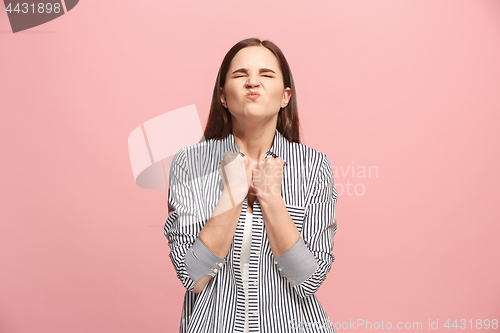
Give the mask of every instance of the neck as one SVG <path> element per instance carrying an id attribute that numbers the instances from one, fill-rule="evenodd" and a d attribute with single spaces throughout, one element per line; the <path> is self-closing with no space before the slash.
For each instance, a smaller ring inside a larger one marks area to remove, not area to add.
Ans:
<path id="1" fill-rule="evenodd" d="M 276 128 L 276 124 L 271 122 L 270 122 L 264 126 L 255 127 L 245 126 L 238 126 L 233 121 L 233 136 L 236 144 L 242 153 L 246 155 L 251 161 L 256 162 L 264 160 L 266 152 L 270 150 L 273 144 Z"/>

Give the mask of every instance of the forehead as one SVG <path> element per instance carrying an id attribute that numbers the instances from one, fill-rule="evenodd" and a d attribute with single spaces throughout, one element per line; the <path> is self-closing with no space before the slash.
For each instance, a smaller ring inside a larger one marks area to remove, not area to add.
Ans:
<path id="1" fill-rule="evenodd" d="M 230 69 L 247 68 L 255 67 L 258 68 L 269 68 L 275 70 L 280 70 L 278 59 L 276 57 L 270 50 L 263 46 L 252 46 L 241 49 L 235 56 L 231 62 Z"/>

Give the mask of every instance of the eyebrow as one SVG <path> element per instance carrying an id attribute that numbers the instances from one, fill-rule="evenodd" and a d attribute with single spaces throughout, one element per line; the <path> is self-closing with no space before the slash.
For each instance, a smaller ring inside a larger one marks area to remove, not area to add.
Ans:
<path id="1" fill-rule="evenodd" d="M 245 68 L 241 68 L 236 70 L 231 74 L 239 73 L 243 73 L 248 74 L 248 70 Z M 271 72 L 275 74 L 277 74 L 274 71 L 268 68 L 261 68 L 259 71 L 259 73 Z"/>

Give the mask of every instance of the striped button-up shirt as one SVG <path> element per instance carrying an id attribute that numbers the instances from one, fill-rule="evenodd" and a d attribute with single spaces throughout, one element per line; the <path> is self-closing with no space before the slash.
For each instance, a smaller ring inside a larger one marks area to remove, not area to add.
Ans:
<path id="1" fill-rule="evenodd" d="M 253 206 L 252 235 L 249 265 L 248 312 L 245 312 L 245 299 L 240 262 L 244 227 L 247 211 L 247 198 L 245 198 L 230 250 L 225 258 L 219 258 L 199 240 L 198 234 L 210 217 L 221 195 L 223 188 L 218 168 L 225 151 L 242 153 L 235 143 L 232 133 L 222 140 L 208 140 L 181 149 L 174 157 L 170 168 L 168 198 L 169 212 L 164 229 L 171 250 L 170 257 L 178 277 L 186 289 L 181 320 L 180 333 L 243 332 L 246 314 L 248 316 L 250 332 L 274 333 L 285 332 L 335 332 L 333 325 L 315 295 L 330 269 L 335 257 L 332 252 L 337 225 L 335 215 L 337 193 L 334 187 L 332 167 L 326 155 L 307 146 L 289 141 L 276 130 L 272 147 L 264 156 L 278 156 L 286 162 L 283 171 L 281 193 L 287 210 L 300 233 L 301 238 L 290 250 L 277 257 L 273 256 L 266 233 L 261 206 L 257 198 Z M 200 293 L 193 293 L 194 284 L 205 275 L 213 275 Z"/>

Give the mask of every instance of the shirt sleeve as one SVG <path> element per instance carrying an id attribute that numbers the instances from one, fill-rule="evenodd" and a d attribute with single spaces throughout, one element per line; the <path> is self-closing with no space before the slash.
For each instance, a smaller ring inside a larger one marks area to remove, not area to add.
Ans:
<path id="1" fill-rule="evenodd" d="M 274 259 L 282 276 L 288 277 L 298 295 L 304 297 L 314 294 L 326 278 L 328 273 L 335 258 L 332 252 L 337 225 L 335 217 L 335 208 L 338 195 L 333 183 L 333 175 L 332 168 L 327 156 L 323 154 L 323 158 L 309 202 L 307 206 L 300 238 L 295 245 L 283 254 Z"/>
<path id="2" fill-rule="evenodd" d="M 169 246 L 171 250 L 169 256 L 176 271 L 177 276 L 180 280 L 186 289 L 192 291 L 196 282 L 206 275 L 215 276 L 219 270 L 226 262 L 226 260 L 217 256 L 206 247 L 197 236 L 203 226 L 203 222 L 198 213 L 194 194 L 192 188 L 190 176 L 187 168 L 185 147 L 183 148 L 173 158 L 169 175 L 168 208 L 169 214 L 164 227 L 164 235 L 167 237 Z"/>

